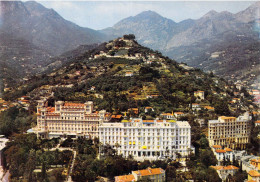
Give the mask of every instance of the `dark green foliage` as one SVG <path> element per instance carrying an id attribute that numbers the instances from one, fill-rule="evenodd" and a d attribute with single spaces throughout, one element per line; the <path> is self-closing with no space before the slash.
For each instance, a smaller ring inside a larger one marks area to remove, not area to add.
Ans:
<path id="1" fill-rule="evenodd" d="M 16 107 L 12 107 L 7 110 L 1 113 L 0 114 L 0 134 L 2 135 L 9 136 L 14 133 L 17 133 L 24 132 L 31 127 L 31 124 L 36 122 L 36 118 L 28 113 L 25 109 Z"/>
<path id="2" fill-rule="evenodd" d="M 46 171 L 49 169 L 50 165 L 60 165 L 67 166 L 72 157 L 72 152 L 66 150 L 61 152 L 57 150 L 55 151 L 45 151 L 42 149 L 49 145 L 47 143 L 57 144 L 57 141 L 53 140 L 42 140 L 37 138 L 35 134 L 20 134 L 12 137 L 12 142 L 8 143 L 6 148 L 5 148 L 3 153 L 4 155 L 4 167 L 9 170 L 11 175 L 11 179 L 15 180 L 21 177 L 29 181 L 36 181 L 37 179 L 43 181 L 49 181 L 48 175 Z M 33 171 L 37 166 L 41 166 L 42 169 L 40 174 L 36 176 Z M 60 178 L 58 174 L 55 174 L 57 178 Z"/>
<path id="3" fill-rule="evenodd" d="M 28 85 L 19 90 L 15 90 L 14 92 L 5 92 L 3 95 L 3 99 L 6 100 L 15 100 L 17 98 L 27 94 L 29 92 L 30 92 L 36 88 L 37 88 L 48 83 L 48 81 L 49 81 L 47 76 L 45 75 L 41 75 L 43 76 L 32 77 L 29 81 Z"/>
<path id="4" fill-rule="evenodd" d="M 118 40 L 115 42 L 115 46 L 119 47 L 123 47 L 127 45 L 126 44 L 125 42 L 121 40 Z"/>
<path id="5" fill-rule="evenodd" d="M 130 34 L 128 35 L 124 35 L 123 38 L 129 40 L 134 40 L 135 39 L 135 35 L 134 34 Z"/>
<path id="6" fill-rule="evenodd" d="M 246 180 L 247 180 L 248 176 L 248 175 L 246 171 L 240 171 L 239 169 L 239 171 L 234 174 L 236 175 L 231 176 L 230 174 L 227 178 L 226 181 L 231 182 L 242 182 Z"/>
<path id="7" fill-rule="evenodd" d="M 65 180 L 65 177 L 62 175 L 63 169 L 59 168 L 60 169 L 53 169 L 49 174 L 49 181 L 62 182 Z"/>
<path id="8" fill-rule="evenodd" d="M 206 149 L 209 145 L 208 141 L 205 135 L 202 135 L 199 141 L 200 143 L 201 150 L 202 149 Z"/>
<path id="9" fill-rule="evenodd" d="M 69 137 L 64 141 L 62 142 L 61 147 L 72 147 L 74 142 L 71 137 Z"/>
<path id="10" fill-rule="evenodd" d="M 259 150 L 260 146 L 260 141 L 259 137 L 260 131 L 260 126 L 255 127 L 253 126 L 251 131 L 249 141 L 250 141 L 247 147 L 247 150 L 248 152 L 258 156 L 260 152 Z"/>
<path id="11" fill-rule="evenodd" d="M 218 101 L 214 103 L 215 111 L 216 113 L 220 115 L 229 116 L 230 114 L 229 106 L 228 105 L 227 101 L 222 100 L 218 100 Z"/>
<path id="12" fill-rule="evenodd" d="M 76 146 L 80 145 L 81 146 L 76 148 L 78 153 L 75 163 L 72 176 L 74 181 L 80 181 L 95 180 L 97 176 L 103 176 L 112 179 L 116 176 L 127 174 L 131 173 L 131 171 L 145 169 L 149 167 L 153 167 L 156 168 L 160 167 L 166 169 L 168 165 L 166 161 L 159 161 L 161 160 L 151 162 L 149 161 L 138 162 L 134 160 L 130 157 L 128 159 L 124 158 L 120 155 L 117 155 L 115 150 L 109 145 L 102 146 L 101 153 L 101 158 L 99 159 L 96 158 L 97 153 L 99 144 L 94 144 L 92 140 L 84 139 L 86 138 L 82 138 L 75 141 Z M 168 171 L 174 172 L 171 167 Z M 170 175 L 169 178 L 173 179 Z M 176 165 L 173 162 L 172 165 Z"/>
<path id="13" fill-rule="evenodd" d="M 139 71 L 139 78 L 140 80 L 149 82 L 152 81 L 152 80 L 158 78 L 156 79 L 160 78 L 160 75 L 158 71 L 153 69 L 150 67 L 141 67 Z"/>

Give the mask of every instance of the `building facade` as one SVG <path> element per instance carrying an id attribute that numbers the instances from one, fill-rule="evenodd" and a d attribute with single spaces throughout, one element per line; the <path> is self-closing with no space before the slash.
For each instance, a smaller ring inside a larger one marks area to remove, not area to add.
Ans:
<path id="1" fill-rule="evenodd" d="M 219 145 L 233 149 L 245 149 L 248 142 L 250 131 L 250 129 L 249 122 L 251 118 L 248 113 L 244 113 L 246 114 L 242 116 L 237 117 L 239 118 L 233 117 L 220 116 L 217 120 L 209 120 L 208 127 L 208 137 L 210 146 L 217 145 Z"/>
<path id="2" fill-rule="evenodd" d="M 169 157 L 175 158 L 177 152 L 183 156 L 187 155 L 195 149 L 191 145 L 191 127 L 187 121 L 161 120 L 144 120 L 137 118 L 129 120 L 124 120 L 120 123 L 104 123 L 100 124 L 99 129 L 99 140 L 103 145 L 108 144 L 115 148 L 120 155 L 121 153 L 124 157 L 133 156 L 137 160 L 145 160 L 143 159 L 154 160 Z"/>
<path id="3" fill-rule="evenodd" d="M 98 112 L 94 112 L 93 107 L 93 102 L 89 101 L 83 104 L 77 103 L 72 103 L 60 101 L 55 102 L 55 107 L 48 107 L 48 103 L 42 100 L 38 102 L 37 111 L 37 127 L 32 129 L 37 135 L 39 137 L 46 138 L 61 137 L 72 136 L 70 137 L 84 136 L 89 138 L 93 138 L 98 137 L 98 127 L 100 122 L 108 122 L 112 116 L 104 110 Z"/>

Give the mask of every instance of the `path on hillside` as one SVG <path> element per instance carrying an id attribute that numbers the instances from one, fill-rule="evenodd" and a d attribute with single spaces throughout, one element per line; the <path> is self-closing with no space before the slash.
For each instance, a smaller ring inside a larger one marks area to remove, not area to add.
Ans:
<path id="1" fill-rule="evenodd" d="M 68 177 L 66 181 L 68 182 L 72 182 L 72 179 L 71 174 L 74 166 L 76 155 L 77 154 L 75 150 L 73 150 L 73 157 L 71 165 L 69 170 L 68 171 Z"/>
<path id="2" fill-rule="evenodd" d="M 66 180 L 66 182 L 72 182 L 72 180 L 71 173 L 72 173 L 75 161 L 77 152 L 75 152 L 77 151 L 71 148 L 65 147 L 60 147 L 60 144 L 59 144 L 55 147 L 50 149 L 46 149 L 46 148 L 43 150 L 48 151 L 53 151 L 57 150 L 57 149 L 61 151 L 68 150 L 72 151 L 73 153 L 73 157 L 71 165 L 68 170 L 68 174 Z"/>

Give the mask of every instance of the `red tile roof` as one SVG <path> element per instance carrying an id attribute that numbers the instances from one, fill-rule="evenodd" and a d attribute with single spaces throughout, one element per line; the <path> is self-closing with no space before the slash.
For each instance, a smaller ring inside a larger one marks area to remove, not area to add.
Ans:
<path id="1" fill-rule="evenodd" d="M 260 163 L 260 159 L 252 159 L 251 162 L 253 162 Z"/>
<path id="2" fill-rule="evenodd" d="M 224 167 L 224 170 L 235 170 L 233 169 L 237 170 L 240 169 L 238 167 L 231 165 Z"/>
<path id="3" fill-rule="evenodd" d="M 253 177 L 260 177 L 260 173 L 254 170 L 252 170 L 248 172 L 249 175 Z"/>
<path id="4" fill-rule="evenodd" d="M 130 182 L 135 181 L 134 175 L 130 174 L 132 175 L 130 175 L 116 176 L 115 178 L 115 182 Z"/>
<path id="5" fill-rule="evenodd" d="M 121 115 L 112 115 L 112 118 L 117 119 L 119 119 L 123 116 Z"/>
<path id="6" fill-rule="evenodd" d="M 161 174 L 165 172 L 163 169 L 159 168 L 148 168 L 144 170 L 133 171 L 133 173 L 134 173 L 141 176 L 145 176 L 154 175 Z"/>
<path id="7" fill-rule="evenodd" d="M 224 150 L 228 152 L 232 152 L 233 150 L 229 148 L 225 148 Z"/>
<path id="8" fill-rule="evenodd" d="M 216 149 L 216 153 L 226 153 L 226 151 L 222 149 Z"/>
<path id="9" fill-rule="evenodd" d="M 55 112 L 55 107 L 47 107 L 47 112 L 50 113 Z"/>
<path id="10" fill-rule="evenodd" d="M 227 166 L 210 166 L 210 167 L 215 169 L 216 170 L 238 170 L 239 168 L 235 166 L 231 165 Z"/>
<path id="11" fill-rule="evenodd" d="M 69 107 L 83 107 L 86 105 L 79 103 L 72 103 L 66 102 L 64 105 L 64 106 Z"/>

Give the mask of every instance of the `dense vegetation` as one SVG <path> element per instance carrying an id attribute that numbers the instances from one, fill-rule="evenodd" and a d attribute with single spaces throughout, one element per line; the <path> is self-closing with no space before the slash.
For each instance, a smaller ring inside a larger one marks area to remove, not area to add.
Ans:
<path id="1" fill-rule="evenodd" d="M 238 115 L 246 111 L 239 107 L 234 107 L 232 112 L 230 102 L 234 96 L 233 92 L 238 92 L 234 85 L 216 77 L 212 73 L 208 74 L 196 69 L 187 69 L 181 66 L 175 61 L 163 56 L 160 52 L 149 49 L 140 45 L 133 39 L 135 35 L 125 35 L 126 41 L 118 39 L 102 44 L 91 50 L 85 52 L 81 50 L 79 55 L 65 54 L 59 58 L 67 63 L 64 66 L 48 75 L 42 75 L 34 77 L 16 89 L 7 92 L 3 95 L 5 100 L 12 100 L 23 95 L 31 95 L 34 99 L 38 99 L 38 94 L 41 86 L 46 85 L 56 86 L 52 90 L 54 94 L 53 100 L 79 101 L 82 102 L 89 100 L 93 100 L 98 109 L 105 109 L 108 111 L 117 113 L 127 111 L 127 109 L 135 107 L 139 108 L 142 113 L 142 107 L 151 106 L 155 110 L 153 115 L 157 116 L 162 112 L 182 111 L 187 112 L 191 112 L 191 104 L 199 100 L 194 95 L 194 91 L 201 90 L 205 91 L 205 100 L 199 101 L 202 105 L 209 105 L 215 108 L 215 112 L 211 112 L 211 119 L 217 116 L 213 114 L 222 115 Z M 127 59 L 123 57 L 107 57 L 103 56 L 93 59 L 94 56 L 100 54 L 100 51 L 108 55 L 115 54 L 132 56 L 137 53 L 142 54 L 143 58 Z M 241 102 L 246 106 L 252 105 L 252 99 L 245 90 L 244 98 L 240 98 Z M 154 56 L 152 64 L 145 64 L 145 60 L 150 59 L 151 55 Z M 125 76 L 126 71 L 130 71 L 135 74 L 130 77 Z M 92 86 L 95 86 L 95 90 L 91 91 Z M 156 97 L 151 97 L 148 95 L 156 95 Z M 204 113 L 208 110 L 202 109 Z M 66 87 L 68 84 L 73 86 Z"/>
<path id="2" fill-rule="evenodd" d="M 10 136 L 15 133 L 20 133 L 24 132 L 31 127 L 34 122 L 35 125 L 36 121 L 36 117 L 33 115 L 29 114 L 29 112 L 22 108 L 16 107 L 12 107 L 7 110 L 1 113 L 0 114 L 0 133 L 1 135 Z"/>
<path id="3" fill-rule="evenodd" d="M 84 139 L 78 139 L 74 144 L 77 148 L 77 152 L 78 154 L 76 159 L 75 166 L 73 172 L 73 180 L 80 182 L 89 181 L 93 181 L 101 176 L 106 177 L 113 180 L 115 176 L 127 174 L 131 173 L 131 171 L 145 169 L 149 167 L 160 167 L 166 171 L 166 177 L 167 181 L 185 181 L 192 177 L 187 172 L 181 172 L 181 169 L 184 169 L 181 164 L 178 160 L 173 161 L 169 159 L 165 160 L 157 160 L 151 162 L 147 160 L 140 162 L 135 161 L 131 156 L 127 159 L 117 154 L 116 150 L 112 149 L 109 145 L 102 146 L 100 158 L 96 158 L 99 144 L 98 144 L 97 140 L 93 141 Z M 215 174 L 209 179 L 218 179 L 216 172 L 212 171 L 211 174 Z M 207 160 L 211 160 L 211 159 L 206 156 Z"/>
<path id="4" fill-rule="evenodd" d="M 72 152 L 67 150 L 61 151 L 57 150 L 51 151 L 45 149 L 51 148 L 57 145 L 58 140 L 45 140 L 37 139 L 36 134 L 19 134 L 17 135 L 13 135 L 10 142 L 9 142 L 4 150 L 4 167 L 8 169 L 11 176 L 11 181 L 21 181 L 21 179 L 28 182 L 33 181 L 63 181 L 65 176 L 61 175 L 65 167 L 66 169 L 72 157 Z M 36 168 L 39 171 L 35 171 Z M 49 169 L 52 169 L 48 173 Z"/>

